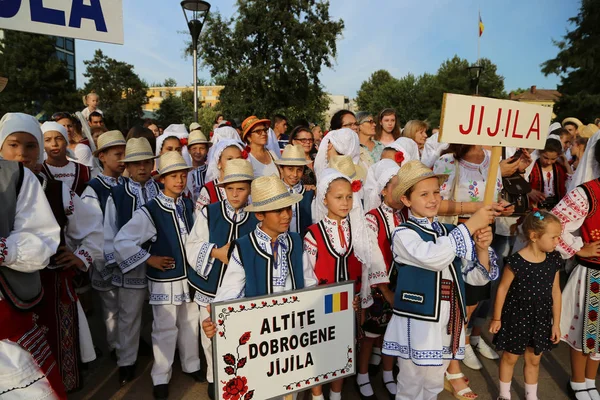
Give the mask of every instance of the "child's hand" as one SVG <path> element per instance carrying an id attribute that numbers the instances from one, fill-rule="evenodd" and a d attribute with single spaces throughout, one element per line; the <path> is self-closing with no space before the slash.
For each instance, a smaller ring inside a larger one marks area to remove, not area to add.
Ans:
<path id="1" fill-rule="evenodd" d="M 492 320 L 490 324 L 489 331 L 490 333 L 494 333 L 494 334 L 498 333 L 501 327 L 501 321 L 499 320 Z"/>
<path id="2" fill-rule="evenodd" d="M 481 208 L 471 216 L 465 224 L 471 233 L 475 232 L 486 227 L 492 223 L 494 219 L 499 213 L 491 206 L 486 206 Z M 502 207 L 496 206 L 498 208 Z"/>
<path id="3" fill-rule="evenodd" d="M 510 205 L 509 207 L 509 202 L 505 200 L 501 200 L 499 203 L 499 206 L 502 207 L 501 215 L 507 217 L 505 216 L 509 216 L 513 214 L 515 210 L 515 206 L 514 205 Z"/>
<path id="4" fill-rule="evenodd" d="M 63 269 L 75 268 L 77 269 L 84 270 L 85 266 L 84 262 L 72 252 L 65 246 L 58 247 L 57 254 L 55 260 L 57 264 L 62 266 Z"/>
<path id="5" fill-rule="evenodd" d="M 586 258 L 599 256 L 600 254 L 600 241 L 594 241 L 596 242 L 588 243 L 584 244 L 584 245 L 576 255 L 580 257 Z"/>
<path id="6" fill-rule="evenodd" d="M 214 248 L 211 252 L 211 256 L 219 260 L 224 264 L 228 264 L 229 260 L 228 258 L 228 254 L 230 246 L 230 243 L 227 243 L 226 245 L 219 248 Z"/>
<path id="7" fill-rule="evenodd" d="M 357 312 L 360 310 L 360 297 L 359 295 L 355 295 L 354 299 L 352 304 L 353 306 L 354 311 Z"/>
<path id="8" fill-rule="evenodd" d="M 153 268 L 157 269 L 164 272 L 166 268 L 167 269 L 170 269 L 176 261 L 173 258 L 169 257 L 155 256 L 151 256 L 146 262 L 147 262 L 147 264 Z"/>
<path id="9" fill-rule="evenodd" d="M 552 328 L 552 332 L 551 339 L 554 344 L 558 344 L 560 342 L 561 334 L 560 330 L 560 326 L 556 324 L 553 324 Z"/>
<path id="10" fill-rule="evenodd" d="M 216 335 L 217 329 L 217 328 L 216 324 L 212 322 L 210 316 L 202 321 L 202 328 L 204 332 L 209 339 Z M 210 304 L 206 306 L 209 314 L 210 315 L 211 307 Z"/>
<path id="11" fill-rule="evenodd" d="M 487 250 L 491 244 L 493 239 L 493 235 L 492 228 L 489 226 L 479 230 L 474 233 L 473 237 L 476 245 L 478 249 L 483 250 Z"/>

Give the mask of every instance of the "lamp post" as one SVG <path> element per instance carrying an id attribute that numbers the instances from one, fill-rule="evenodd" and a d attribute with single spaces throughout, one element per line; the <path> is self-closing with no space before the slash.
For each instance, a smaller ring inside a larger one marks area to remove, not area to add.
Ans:
<path id="1" fill-rule="evenodd" d="M 193 77 L 194 81 L 193 85 L 194 89 L 194 121 L 198 123 L 198 94 L 197 71 L 197 55 L 198 39 L 211 6 L 208 2 L 200 0 L 184 0 L 180 2 L 192 38 L 193 54 Z"/>
<path id="2" fill-rule="evenodd" d="M 474 88 L 475 95 L 478 95 L 478 87 L 481 74 L 484 68 L 481 65 L 478 64 L 467 67 L 469 74 L 471 82 L 471 87 Z"/>

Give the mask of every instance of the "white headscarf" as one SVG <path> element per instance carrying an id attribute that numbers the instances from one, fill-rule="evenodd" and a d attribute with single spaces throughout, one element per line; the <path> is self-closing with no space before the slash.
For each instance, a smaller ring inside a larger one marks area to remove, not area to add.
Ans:
<path id="1" fill-rule="evenodd" d="M 595 148 L 600 138 L 600 131 L 597 131 L 588 142 L 583 156 L 569 184 L 568 191 L 575 189 L 578 186 L 584 183 L 597 178 L 600 177 L 600 166 L 595 159 Z"/>
<path id="2" fill-rule="evenodd" d="M 8 136 L 14 133 L 21 132 L 29 133 L 37 139 L 39 146 L 39 150 L 38 163 L 42 163 L 44 159 L 44 146 L 43 135 L 38 121 L 33 116 L 22 113 L 6 113 L 0 120 L 0 150 L 2 147 L 4 142 Z"/>
<path id="3" fill-rule="evenodd" d="M 364 208 L 367 212 L 381 206 L 381 192 L 388 183 L 398 172 L 400 168 L 395 161 L 388 159 L 383 159 L 371 166 L 368 171 L 366 181 L 364 187 Z"/>
<path id="4" fill-rule="evenodd" d="M 560 128 L 563 126 L 558 122 L 554 122 L 549 126 L 548 133 L 549 134 L 555 130 Z"/>
<path id="5" fill-rule="evenodd" d="M 360 198 L 354 194 L 353 199 L 353 207 L 349 214 L 349 218 L 352 232 L 352 242 L 355 256 L 364 264 L 369 265 L 371 258 L 370 244 L 367 239 L 367 230 L 363 207 Z M 345 179 L 349 182 L 352 182 L 349 178 L 336 170 L 331 168 L 325 168 L 317 181 L 316 200 L 316 218 L 312 217 L 317 221 L 320 221 L 327 216 L 328 210 L 324 203 L 325 196 L 332 181 L 339 178 Z"/>
<path id="6" fill-rule="evenodd" d="M 268 127 L 268 138 L 267 143 L 265 147 L 278 159 L 282 158 L 281 157 L 281 149 L 279 145 L 279 142 L 272 128 Z"/>
<path id="7" fill-rule="evenodd" d="M 355 164 L 358 164 L 360 160 L 360 144 L 358 136 L 354 131 L 348 128 L 342 128 L 337 130 L 331 131 L 322 139 L 314 162 L 314 170 L 318 180 L 321 173 L 325 168 L 328 168 L 328 163 L 327 154 L 329 143 L 331 143 L 338 154 L 350 156 Z"/>
<path id="8" fill-rule="evenodd" d="M 158 136 L 156 140 L 156 148 L 155 155 L 159 156 L 161 151 L 164 140 L 170 137 L 176 137 L 180 140 L 189 138 L 189 134 L 184 124 L 171 124 L 164 130 L 162 135 Z M 192 167 L 192 160 L 187 148 L 187 146 L 182 146 L 182 155 L 188 165 Z"/>
<path id="9" fill-rule="evenodd" d="M 66 142 L 68 147 L 69 141 L 68 133 L 64 127 L 60 124 L 56 122 L 52 121 L 46 121 L 41 126 L 42 133 L 44 134 L 47 132 L 54 131 L 58 132 L 62 135 Z M 67 146 L 67 156 L 72 159 L 77 160 L 76 156 Z"/>
<path id="10" fill-rule="evenodd" d="M 242 141 L 236 129 L 230 126 L 224 125 L 214 129 L 213 134 L 211 141 L 213 143 L 213 147 L 220 141 L 224 139 Z"/>
<path id="11" fill-rule="evenodd" d="M 220 172 L 218 166 L 219 159 L 223 152 L 227 147 L 234 146 L 238 147 L 242 151 L 244 147 L 243 143 L 238 140 L 222 139 L 215 145 L 211 146 L 208 153 L 207 158 L 207 164 L 208 166 L 205 178 L 205 182 L 209 182 L 219 178 Z"/>
<path id="12" fill-rule="evenodd" d="M 409 161 L 416 160 L 420 160 L 418 146 L 416 142 L 409 138 L 405 137 L 401 137 L 396 140 L 390 144 L 386 145 L 386 147 L 391 147 L 395 149 L 404 153 L 404 161 L 402 164 Z"/>

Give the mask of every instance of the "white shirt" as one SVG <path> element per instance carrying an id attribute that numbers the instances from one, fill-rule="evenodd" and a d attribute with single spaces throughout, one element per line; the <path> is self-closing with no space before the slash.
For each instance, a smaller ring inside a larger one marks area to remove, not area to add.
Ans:
<path id="1" fill-rule="evenodd" d="M 253 168 L 255 178 L 265 176 L 269 176 L 273 175 L 280 176 L 279 171 L 277 165 L 272 161 L 277 158 L 269 151 L 269 155 L 271 159 L 269 164 L 264 164 L 257 160 L 250 152 L 248 159 L 250 161 Z"/>
<path id="2" fill-rule="evenodd" d="M 211 200 L 210 195 L 208 191 L 204 185 L 200 190 L 196 203 L 195 208 L 196 218 L 198 218 L 198 214 L 199 210 L 206 206 L 211 204 Z M 217 185 L 220 181 L 217 179 L 213 181 L 215 189 L 220 196 L 221 200 L 226 199 L 226 193 L 225 189 Z"/>
<path id="3" fill-rule="evenodd" d="M 301 229 L 299 225 L 299 220 L 298 216 L 299 208 L 299 203 L 295 203 L 292 207 L 292 216 L 289 231 L 291 232 L 300 233 Z M 304 194 L 304 185 L 300 182 L 292 187 L 290 187 L 287 183 L 283 182 L 287 190 L 292 194 Z"/>
<path id="4" fill-rule="evenodd" d="M 189 171 L 187 181 L 187 189 L 189 192 L 193 203 L 196 204 L 201 190 L 205 183 L 205 176 L 207 168 L 207 165 L 202 165 L 198 167 Z"/>
<path id="5" fill-rule="evenodd" d="M 71 159 L 69 160 L 74 161 L 92 168 L 94 167 L 94 158 L 90 147 L 85 144 L 79 143 L 75 146 L 74 153 L 76 157 L 76 160 Z"/>
<path id="6" fill-rule="evenodd" d="M 76 167 L 73 161 L 69 161 L 68 164 L 62 167 L 58 167 L 47 164 L 46 165 L 48 169 L 51 173 L 55 180 L 59 180 L 65 183 L 68 188 L 72 188 L 76 178 Z"/>

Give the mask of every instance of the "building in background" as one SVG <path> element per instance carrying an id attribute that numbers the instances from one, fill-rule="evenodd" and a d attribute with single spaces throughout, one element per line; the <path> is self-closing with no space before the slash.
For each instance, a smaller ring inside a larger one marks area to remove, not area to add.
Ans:
<path id="1" fill-rule="evenodd" d="M 188 91 L 193 92 L 193 86 L 176 86 L 174 87 L 150 87 L 147 92 L 148 103 L 143 106 L 143 111 L 154 112 L 158 110 L 163 99 L 167 97 L 169 93 L 175 96 L 181 96 L 183 92 Z M 213 107 L 220 102 L 220 93 L 224 86 L 198 86 L 198 98 L 199 106 Z"/>
<path id="2" fill-rule="evenodd" d="M 545 107 L 549 107 L 553 109 L 554 105 L 558 100 L 561 95 L 557 90 L 553 89 L 538 89 L 535 85 L 530 87 L 530 89 L 521 93 L 517 94 L 510 92 L 509 99 L 511 100 L 533 104 L 540 105 Z M 552 119 L 557 118 L 553 111 L 552 115 Z"/>
<path id="3" fill-rule="evenodd" d="M 330 100 L 328 108 L 326 112 L 326 118 L 325 123 L 326 129 L 329 129 L 330 120 L 335 113 L 340 110 L 346 109 L 356 113 L 356 104 L 354 100 L 350 99 L 346 96 L 342 95 L 337 95 L 327 94 Z"/>
<path id="4" fill-rule="evenodd" d="M 56 41 L 56 45 L 55 43 L 57 57 L 61 60 L 65 61 L 69 72 L 69 78 L 75 85 L 76 81 L 76 69 L 75 46 L 75 39 L 71 38 L 59 37 L 55 37 Z"/>

